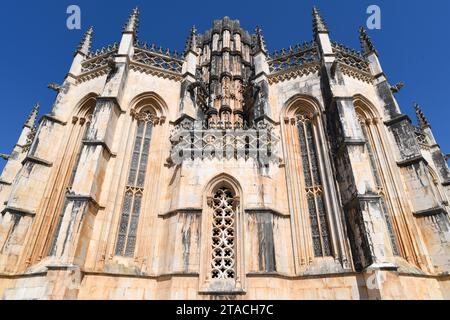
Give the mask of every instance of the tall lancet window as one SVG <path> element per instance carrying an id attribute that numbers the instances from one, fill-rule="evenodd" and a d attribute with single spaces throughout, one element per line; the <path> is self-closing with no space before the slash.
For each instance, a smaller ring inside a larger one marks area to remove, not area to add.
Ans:
<path id="1" fill-rule="evenodd" d="M 374 177 L 377 188 L 377 191 L 381 198 L 381 205 L 387 228 L 389 235 L 390 240 L 393 254 L 397 256 L 400 255 L 393 225 L 391 217 L 389 213 L 387 204 L 386 199 L 384 184 L 380 176 L 379 161 L 374 147 L 374 143 L 371 130 L 368 126 L 366 119 L 359 115 L 358 117 L 362 130 L 364 138 L 366 142 L 366 148 L 369 158 L 373 175 Z"/>
<path id="2" fill-rule="evenodd" d="M 235 219 L 236 215 L 235 210 L 235 198 L 230 190 L 224 187 L 219 189 L 213 196 L 211 205 L 213 210 L 212 231 L 212 244 L 211 279 L 216 280 L 236 279 L 236 265 L 235 261 L 236 257 L 235 238 L 236 233 L 235 226 Z"/>
<path id="3" fill-rule="evenodd" d="M 304 115 L 297 116 L 297 122 L 304 181 L 307 203 L 312 233 L 314 251 L 315 257 L 324 257 L 332 255 L 331 242 L 327 214 L 324 201 L 324 191 L 320 169 L 319 160 L 319 155 L 317 147 L 318 139 L 315 134 L 314 125 L 312 119 Z"/>
<path id="4" fill-rule="evenodd" d="M 153 122 L 154 116 L 147 110 L 136 115 L 137 122 L 137 126 L 132 157 L 126 185 L 117 241 L 115 254 L 119 256 L 132 257 L 135 250 L 138 224 L 142 206 L 147 169 L 148 165 L 150 148 L 153 128 Z"/>

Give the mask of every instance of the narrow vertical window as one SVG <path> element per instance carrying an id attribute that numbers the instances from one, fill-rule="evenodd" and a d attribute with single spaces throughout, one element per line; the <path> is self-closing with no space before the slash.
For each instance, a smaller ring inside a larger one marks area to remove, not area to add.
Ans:
<path id="1" fill-rule="evenodd" d="M 377 187 L 378 192 L 381 197 L 381 207 L 385 220 L 390 240 L 393 253 L 396 257 L 400 255 L 398 245 L 393 226 L 391 217 L 389 213 L 385 198 L 384 192 L 385 192 L 381 178 L 379 173 L 376 155 L 373 150 L 373 146 L 369 137 L 368 128 L 364 120 L 364 119 L 359 118 L 364 138 L 366 142 L 366 148 L 368 153 L 373 176 L 374 176 Z"/>
<path id="2" fill-rule="evenodd" d="M 236 279 L 236 245 L 235 236 L 236 232 L 235 227 L 235 219 L 236 215 L 235 210 L 235 200 L 231 191 L 226 188 L 221 188 L 214 194 L 211 205 L 213 210 L 212 243 L 211 279 L 220 280 Z"/>
<path id="3" fill-rule="evenodd" d="M 136 133 L 130 167 L 126 185 L 117 241 L 116 248 L 116 255 L 128 257 L 132 257 L 134 254 L 136 243 L 138 225 L 144 191 L 145 181 L 148 164 L 153 126 L 153 115 L 149 112 L 142 112 L 135 117 L 138 119 Z"/>
<path id="4" fill-rule="evenodd" d="M 316 137 L 314 136 L 313 123 L 310 119 L 302 115 L 298 116 L 298 130 L 300 147 L 303 169 L 306 196 L 308 209 L 310 218 L 313 241 L 314 253 L 316 257 L 332 256 L 332 252 L 329 231 L 326 208 L 324 202 L 324 189 L 322 183 L 322 179 L 320 171 Z"/>

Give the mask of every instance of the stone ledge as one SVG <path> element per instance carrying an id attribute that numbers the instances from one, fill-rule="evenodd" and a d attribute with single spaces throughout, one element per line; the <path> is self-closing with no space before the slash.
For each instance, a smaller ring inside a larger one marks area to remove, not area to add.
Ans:
<path id="1" fill-rule="evenodd" d="M 28 156 L 22 161 L 22 165 L 27 164 L 25 163 L 30 162 L 41 165 L 48 167 L 52 167 L 53 165 L 54 164 L 50 162 L 40 158 L 32 156 Z"/>
<path id="2" fill-rule="evenodd" d="M 170 218 L 179 214 L 184 213 L 195 215 L 201 215 L 201 214 L 203 210 L 202 208 L 182 208 L 178 209 L 172 210 L 162 214 L 159 214 L 158 217 L 163 218 Z"/>
<path id="3" fill-rule="evenodd" d="M 106 143 L 105 141 L 95 140 L 82 140 L 82 142 L 84 145 L 91 146 L 102 146 L 109 154 L 112 158 L 114 158 L 118 155 L 117 154 L 112 152 L 112 151 Z"/>
<path id="4" fill-rule="evenodd" d="M 405 114 L 399 114 L 399 115 L 391 119 L 384 122 L 385 125 L 389 127 L 395 124 L 404 121 L 408 121 L 409 123 L 413 123 L 412 122 L 409 116 Z"/>
<path id="5" fill-rule="evenodd" d="M 424 157 L 420 155 L 421 156 L 416 156 L 410 159 L 399 161 L 397 163 L 398 166 L 401 167 L 406 167 L 422 161 L 424 161 L 426 164 L 427 162 Z"/>
<path id="6" fill-rule="evenodd" d="M 7 212 L 24 216 L 28 216 L 33 217 L 36 215 L 36 212 L 25 209 L 8 206 L 1 212 L 3 214 Z"/>
<path id="7" fill-rule="evenodd" d="M 248 293 L 243 289 L 237 289 L 233 291 L 226 291 L 208 290 L 201 290 L 199 291 L 199 295 L 210 295 L 221 296 L 240 295 L 245 295 Z"/>
<path id="8" fill-rule="evenodd" d="M 1 179 L 0 180 L 0 185 L 4 185 L 11 186 L 12 184 L 12 183 L 5 181 Z"/>
<path id="9" fill-rule="evenodd" d="M 275 216 L 278 216 L 284 218 L 289 218 L 290 216 L 290 214 L 285 214 L 277 210 L 270 208 L 264 207 L 266 208 L 247 208 L 243 210 L 247 213 L 255 214 L 260 213 L 269 213 Z"/>
<path id="10" fill-rule="evenodd" d="M 101 206 L 92 196 L 84 195 L 71 194 L 67 194 L 66 197 L 69 200 L 85 202 L 89 202 L 93 204 L 97 209 L 105 209 L 105 207 Z"/>
<path id="11" fill-rule="evenodd" d="M 67 125 L 67 122 L 64 121 L 59 119 L 54 116 L 50 114 L 47 114 L 43 116 L 42 115 L 41 122 L 44 120 L 49 120 L 49 121 L 57 123 L 63 126 Z"/>
<path id="12" fill-rule="evenodd" d="M 414 216 L 422 217 L 426 217 L 433 216 L 440 214 L 447 214 L 446 210 L 442 207 L 434 207 L 436 208 L 432 208 L 419 211 L 413 213 Z"/>

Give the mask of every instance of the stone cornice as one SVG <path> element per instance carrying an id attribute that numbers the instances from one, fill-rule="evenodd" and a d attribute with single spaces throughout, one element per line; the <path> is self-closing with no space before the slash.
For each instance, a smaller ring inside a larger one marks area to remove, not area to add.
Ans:
<path id="1" fill-rule="evenodd" d="M 133 61 L 133 62 L 130 63 L 130 70 L 147 74 L 151 75 L 165 79 L 181 82 L 183 79 L 183 75 L 175 72 L 158 68 L 148 65 Z"/>
<path id="2" fill-rule="evenodd" d="M 316 62 L 306 64 L 291 68 L 273 73 L 268 76 L 268 80 L 270 84 L 274 84 L 286 81 L 300 77 L 309 76 L 307 75 L 318 73 L 320 70 L 320 63 Z"/>

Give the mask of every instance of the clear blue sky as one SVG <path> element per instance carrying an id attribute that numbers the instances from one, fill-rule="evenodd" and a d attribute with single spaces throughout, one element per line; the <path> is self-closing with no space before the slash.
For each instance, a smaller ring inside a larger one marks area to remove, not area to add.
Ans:
<path id="1" fill-rule="evenodd" d="M 396 96 L 404 113 L 414 116 L 412 101 L 418 101 L 422 106 L 432 125 L 436 137 L 444 152 L 450 153 L 449 129 L 450 109 L 449 81 L 450 69 L 450 43 L 449 38 L 450 0 L 409 1 L 403 0 L 343 0 L 250 1 L 246 0 L 200 1 L 144 1 L 138 0 L 126 1 L 86 0 L 62 1 L 23 1 L 2 1 L 0 15 L 1 38 L 0 57 L 2 68 L 0 79 L 0 153 L 10 153 L 27 115 L 36 101 L 42 102 L 41 115 L 50 111 L 56 93 L 46 88 L 50 82 L 61 83 L 70 66 L 74 51 L 80 40 L 85 29 L 90 25 L 95 26 L 94 49 L 120 40 L 122 27 L 132 8 L 137 5 L 141 8 L 140 39 L 179 51 L 183 49 L 190 28 L 194 23 L 201 32 L 210 27 L 211 21 L 227 15 L 234 19 L 239 19 L 244 28 L 251 30 L 257 25 L 262 25 L 269 51 L 312 39 L 311 12 L 312 5 L 317 5 L 325 18 L 330 29 L 332 39 L 359 50 L 358 27 L 364 24 L 367 18 L 366 9 L 371 4 L 379 5 L 382 10 L 382 30 L 369 31 L 379 52 L 382 65 L 392 84 L 403 80 L 407 86 Z M 80 5 L 82 12 L 82 31 L 71 31 L 66 28 L 66 8 L 72 4 Z M 0 159 L 0 171 L 5 162 Z"/>

